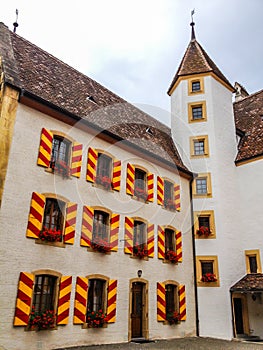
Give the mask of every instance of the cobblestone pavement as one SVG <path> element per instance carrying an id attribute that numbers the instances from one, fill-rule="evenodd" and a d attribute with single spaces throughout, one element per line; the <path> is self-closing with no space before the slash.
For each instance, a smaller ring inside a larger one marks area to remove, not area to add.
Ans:
<path id="1" fill-rule="evenodd" d="M 161 350 L 223 350 L 231 350 L 235 349 L 246 350 L 263 350 L 263 343 L 239 341 L 230 341 L 214 339 L 212 338 L 192 337 L 190 338 L 186 338 L 169 340 L 155 341 L 150 342 L 146 343 L 136 343 L 132 342 L 128 343 L 118 344 L 96 345 L 56 349 L 59 350 L 142 350 L 146 349 Z"/>

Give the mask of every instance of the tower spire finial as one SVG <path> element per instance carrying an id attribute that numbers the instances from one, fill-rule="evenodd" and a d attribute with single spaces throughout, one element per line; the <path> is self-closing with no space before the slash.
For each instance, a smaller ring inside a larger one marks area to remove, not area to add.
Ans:
<path id="1" fill-rule="evenodd" d="M 193 20 L 193 16 L 195 12 L 195 10 L 194 8 L 191 12 L 191 22 L 190 24 L 192 28 L 191 35 L 191 40 L 195 40 L 196 39 L 195 36 L 194 26 L 195 24 Z"/>
<path id="2" fill-rule="evenodd" d="M 15 34 L 16 30 L 17 26 L 18 28 L 18 9 L 16 9 L 16 20 L 13 24 L 14 28 L 13 31 Z"/>

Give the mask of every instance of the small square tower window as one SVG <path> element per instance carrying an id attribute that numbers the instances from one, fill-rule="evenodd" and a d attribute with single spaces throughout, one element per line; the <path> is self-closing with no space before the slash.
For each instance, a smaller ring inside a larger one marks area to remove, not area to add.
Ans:
<path id="1" fill-rule="evenodd" d="M 201 89 L 200 81 L 193 81 L 192 84 L 192 92 L 200 91 Z"/>

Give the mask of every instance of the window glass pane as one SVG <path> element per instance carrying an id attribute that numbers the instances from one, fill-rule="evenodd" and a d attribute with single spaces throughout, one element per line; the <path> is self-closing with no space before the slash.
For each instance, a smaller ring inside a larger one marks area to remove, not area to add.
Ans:
<path id="1" fill-rule="evenodd" d="M 53 139 L 52 146 L 51 165 L 58 161 L 62 161 L 66 163 L 67 165 L 69 162 L 69 157 L 70 141 L 67 140 L 62 137 L 57 136 L 55 135 Z"/>
<path id="2" fill-rule="evenodd" d="M 172 251 L 176 250 L 175 249 L 175 244 L 174 240 L 175 234 L 173 230 L 169 229 L 165 229 L 165 252 L 173 250 Z"/>
<path id="3" fill-rule="evenodd" d="M 134 246 L 140 246 L 143 248 L 145 247 L 146 243 L 146 225 L 144 222 L 138 221 L 134 221 L 134 229 L 133 242 Z"/>
<path id="4" fill-rule="evenodd" d="M 195 120 L 201 119 L 203 118 L 202 111 L 202 106 L 197 106 L 199 107 L 192 107 L 192 119 Z"/>
<path id="5" fill-rule="evenodd" d="M 213 274 L 214 273 L 213 270 L 213 262 L 211 261 L 202 261 L 201 263 L 201 267 L 202 275 L 206 275 L 204 274 L 209 273 Z"/>
<path id="6" fill-rule="evenodd" d="M 196 193 L 199 194 L 206 194 L 207 192 L 207 179 L 205 178 L 200 178 L 196 179 Z"/>
<path id="7" fill-rule="evenodd" d="M 97 176 L 103 176 L 101 177 L 107 176 L 105 177 L 111 178 L 112 159 L 108 156 L 102 153 L 99 153 L 98 157 L 97 170 Z"/>
<path id="8" fill-rule="evenodd" d="M 93 239 L 98 238 L 108 241 L 109 223 L 109 214 L 102 211 L 96 211 L 94 212 L 93 231 Z"/>
<path id="9" fill-rule="evenodd" d="M 164 201 L 166 204 L 168 200 L 173 200 L 174 196 L 174 187 L 173 183 L 172 183 L 168 181 L 164 180 Z"/>
<path id="10" fill-rule="evenodd" d="M 176 311 L 176 297 L 175 299 L 176 291 L 176 286 L 171 284 L 167 284 L 165 289 L 166 307 L 166 314 L 169 313 Z"/>
<path id="11" fill-rule="evenodd" d="M 197 140 L 199 141 L 194 141 L 194 154 L 197 155 L 204 155 L 205 151 L 204 145 L 204 141 L 202 140 Z"/>
<path id="12" fill-rule="evenodd" d="M 100 310 L 104 311 L 104 301 L 103 299 L 104 295 L 105 281 L 100 279 L 91 279 L 89 280 L 88 291 L 88 311 L 92 311 L 96 312 Z"/>
<path id="13" fill-rule="evenodd" d="M 257 273 L 257 261 L 256 256 L 249 256 L 249 263 L 250 269 L 250 273 Z"/>
<path id="14" fill-rule="evenodd" d="M 39 312 L 49 310 L 54 310 L 55 292 L 55 288 L 57 281 L 57 277 L 48 275 L 38 275 L 35 279 L 34 291 L 33 296 L 33 304 L 35 308 L 36 311 Z"/>
<path id="15" fill-rule="evenodd" d="M 193 92 L 198 91 L 200 91 L 200 81 L 195 81 L 197 82 L 192 82 L 192 90 Z"/>
<path id="16" fill-rule="evenodd" d="M 210 218 L 209 216 L 205 217 L 206 216 L 200 216 L 202 217 L 198 217 L 199 227 L 199 228 L 203 226 L 204 227 L 210 228 Z"/>
<path id="17" fill-rule="evenodd" d="M 146 174 L 143 170 L 139 169 L 136 168 L 135 171 L 135 188 L 139 188 L 145 190 L 146 188 Z"/>
<path id="18" fill-rule="evenodd" d="M 65 203 L 59 200 L 51 198 L 47 198 L 45 206 L 43 224 L 43 228 L 45 228 L 58 231 L 58 230 L 62 231 L 63 229 L 63 223 L 64 219 L 63 214 L 65 207 Z"/>

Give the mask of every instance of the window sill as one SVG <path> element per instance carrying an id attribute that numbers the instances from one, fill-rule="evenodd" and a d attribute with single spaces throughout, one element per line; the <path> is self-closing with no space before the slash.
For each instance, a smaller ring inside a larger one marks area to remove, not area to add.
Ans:
<path id="1" fill-rule="evenodd" d="M 112 188 L 108 189 L 102 185 L 101 184 L 93 183 L 92 186 L 96 188 L 98 188 L 104 190 L 108 192 L 114 192 L 114 190 Z"/>
<path id="2" fill-rule="evenodd" d="M 89 327 L 87 323 L 83 323 L 82 328 L 83 329 L 97 329 L 108 328 L 108 324 L 106 323 L 103 324 L 102 327 L 97 327 L 99 328 L 93 327 Z"/>
<path id="3" fill-rule="evenodd" d="M 193 197 L 194 198 L 212 198 L 212 194 L 211 193 L 201 194 L 195 194 L 194 192 Z"/>
<path id="4" fill-rule="evenodd" d="M 39 239 L 36 239 L 35 242 L 36 244 L 47 245 L 55 247 L 65 248 L 67 246 L 62 242 L 53 242 L 43 241 Z"/>
<path id="5" fill-rule="evenodd" d="M 47 168 L 46 167 L 45 172 L 58 176 L 62 177 L 64 179 L 72 180 L 71 175 L 67 176 L 64 176 L 55 172 L 52 168 Z"/>
<path id="6" fill-rule="evenodd" d="M 146 256 L 142 258 L 139 257 L 134 255 L 131 255 L 130 258 L 140 260 L 148 261 L 150 259 L 148 258 L 150 257 Z"/>
<path id="7" fill-rule="evenodd" d="M 204 282 L 198 281 L 197 284 L 198 287 L 220 287 L 220 285 L 219 281 L 211 282 Z"/>
<path id="8" fill-rule="evenodd" d="M 110 255 L 111 254 L 111 250 L 107 252 L 101 252 L 97 250 L 95 250 L 91 247 L 87 247 L 88 252 L 92 252 L 97 253 L 103 255 Z"/>

